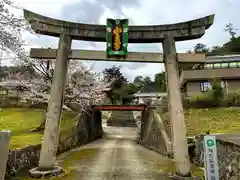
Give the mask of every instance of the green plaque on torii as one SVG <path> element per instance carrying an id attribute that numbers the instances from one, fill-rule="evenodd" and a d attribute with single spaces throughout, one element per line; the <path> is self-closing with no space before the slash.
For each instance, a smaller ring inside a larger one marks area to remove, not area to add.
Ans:
<path id="1" fill-rule="evenodd" d="M 107 57 L 114 56 L 123 56 L 123 57 L 127 56 L 128 52 L 127 48 L 128 46 L 128 19 L 107 19 L 106 32 L 106 47 L 107 47 L 106 51 Z"/>

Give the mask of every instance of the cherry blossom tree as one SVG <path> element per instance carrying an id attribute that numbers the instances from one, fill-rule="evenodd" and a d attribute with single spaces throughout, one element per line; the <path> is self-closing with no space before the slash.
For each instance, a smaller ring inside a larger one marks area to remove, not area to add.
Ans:
<path id="1" fill-rule="evenodd" d="M 21 34 L 23 30 L 33 33 L 29 24 L 23 17 L 18 17 L 11 13 L 9 9 L 16 8 L 22 9 L 16 6 L 11 0 L 0 0 L 0 46 L 5 50 L 9 50 L 16 54 L 19 58 L 19 63 L 22 65 L 32 67 L 37 73 L 37 75 L 33 77 L 30 76 L 31 74 L 29 73 L 29 77 L 23 77 L 21 73 L 15 73 L 23 83 L 28 87 L 29 91 L 23 94 L 23 99 L 31 99 L 32 101 L 47 102 L 49 98 L 50 86 L 51 86 L 54 64 L 52 61 L 47 61 L 36 59 L 29 58 L 24 48 L 24 42 L 22 39 Z M 74 103 L 78 104 L 82 107 L 86 107 L 84 106 L 97 103 L 102 100 L 103 93 L 101 92 L 104 85 L 99 78 L 101 74 L 98 74 L 89 69 L 85 66 L 83 64 L 71 61 L 69 71 L 68 82 L 66 86 L 65 100 L 65 104 L 69 104 Z"/>
<path id="2" fill-rule="evenodd" d="M 3 51 L 4 50 L 9 50 L 18 56 L 26 56 L 26 53 L 23 46 L 24 46 L 24 41 L 22 40 L 21 33 L 24 30 L 29 32 L 34 33 L 31 29 L 29 23 L 22 17 L 18 17 L 14 15 L 14 14 L 10 12 L 10 9 L 15 8 L 20 8 L 16 6 L 15 6 L 13 2 L 10 0 L 0 0 L 0 45 Z"/>
<path id="3" fill-rule="evenodd" d="M 0 0 L 0 45 L 3 50 L 9 50 L 16 54 L 19 57 L 21 65 L 23 64 L 32 67 L 36 71 L 38 75 L 33 77 L 30 76 L 26 78 L 22 76 L 22 73 L 15 73 L 28 88 L 28 92 L 24 93 L 22 99 L 32 99 L 33 101 L 48 102 L 50 89 L 52 79 L 53 69 L 54 63 L 48 63 L 51 61 L 44 61 L 42 60 L 29 58 L 24 48 L 24 42 L 21 35 L 22 31 L 26 31 L 34 33 L 29 24 L 23 17 L 18 17 L 11 13 L 12 8 L 22 9 L 15 5 L 13 1 L 9 0 Z M 66 86 L 65 100 L 65 104 L 69 104 L 73 103 L 73 102 L 82 106 L 89 105 L 97 103 L 102 100 L 103 95 L 102 90 L 105 84 L 99 79 L 100 75 L 92 71 L 82 64 L 71 61 L 69 71 L 68 82 Z"/>
<path id="4" fill-rule="evenodd" d="M 50 97 L 50 92 L 54 68 L 54 63 L 51 61 L 46 61 L 38 59 L 34 59 L 30 58 L 24 48 L 25 43 L 22 38 L 21 34 L 24 30 L 35 34 L 32 30 L 28 22 L 22 17 L 18 17 L 11 13 L 9 9 L 16 8 L 20 8 L 14 5 L 14 3 L 10 0 L 0 0 L 0 48 L 2 47 L 3 50 L 9 50 L 15 54 L 18 57 L 20 65 L 26 67 L 30 67 L 30 69 L 34 69 L 35 74 L 29 73 L 26 77 L 26 72 L 16 72 L 15 75 L 27 89 L 24 93 L 21 94 L 21 100 L 31 101 L 35 103 L 47 103 Z M 68 75 L 64 100 L 64 107 L 72 110 L 77 111 L 86 110 L 90 106 L 94 104 L 99 104 L 103 102 L 105 97 L 103 90 L 107 84 L 103 80 L 101 74 L 95 72 L 90 68 L 88 68 L 81 63 L 74 61 L 70 61 L 70 66 Z"/>
<path id="5" fill-rule="evenodd" d="M 70 64 L 65 92 L 64 105 L 69 108 L 73 110 L 78 111 L 82 110 L 94 104 L 102 103 L 105 97 L 105 95 L 103 91 L 106 85 L 102 78 L 101 73 L 96 73 L 91 69 L 81 63 L 76 66 L 76 64 L 73 60 Z M 42 67 L 42 70 L 37 76 L 29 78 L 25 78 L 18 73 L 17 75 L 21 81 L 29 89 L 20 97 L 24 100 L 30 100 L 36 102 L 47 103 L 50 97 L 50 93 L 53 69 L 45 70 L 50 72 L 44 72 Z M 40 69 L 41 67 L 37 68 Z"/>
<path id="6" fill-rule="evenodd" d="M 103 79 L 103 76 L 99 73 L 94 72 L 91 67 L 89 68 L 81 63 L 76 63 L 78 62 L 71 61 L 66 85 L 64 101 L 64 108 L 70 110 L 75 111 L 80 113 L 83 111 L 88 111 L 91 105 L 96 105 L 104 103 L 105 99 L 106 99 L 104 91 L 106 84 Z M 35 104 L 40 103 L 47 103 L 50 97 L 51 81 L 52 77 L 51 73 L 47 75 L 47 72 L 39 72 L 34 76 L 25 76 L 26 70 L 22 73 L 17 72 L 15 75 L 23 86 L 28 88 L 25 92 L 21 94 L 21 100 L 25 100 L 27 102 Z M 45 123 L 45 117 L 44 117 L 39 127 L 36 128 L 32 131 L 38 131 L 44 129 Z M 47 70 L 51 72 L 51 69 Z M 41 69 L 44 70 L 44 68 Z"/>

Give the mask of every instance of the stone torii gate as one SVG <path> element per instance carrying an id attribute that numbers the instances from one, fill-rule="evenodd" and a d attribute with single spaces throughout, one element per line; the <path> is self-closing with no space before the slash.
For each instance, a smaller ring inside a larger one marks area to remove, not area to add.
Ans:
<path id="1" fill-rule="evenodd" d="M 147 62 L 164 63 L 167 77 L 167 85 L 169 100 L 169 108 L 171 125 L 173 142 L 173 148 L 176 170 L 176 174 L 183 177 L 190 176 L 190 165 L 189 158 L 183 109 L 179 84 L 179 73 L 178 64 L 205 62 L 205 54 L 176 54 L 175 41 L 181 41 L 195 39 L 202 37 L 207 29 L 213 24 L 214 19 L 214 15 L 207 16 L 199 19 L 180 23 L 166 25 L 144 26 L 129 26 L 128 37 L 129 35 L 128 43 L 163 43 L 163 55 L 159 53 L 130 53 L 126 59 L 122 58 L 107 58 L 105 51 L 71 50 L 71 44 L 72 40 L 82 40 L 89 41 L 106 42 L 106 26 L 89 24 L 76 23 L 59 20 L 47 17 L 25 10 L 24 11 L 24 18 L 30 23 L 33 30 L 37 33 L 50 36 L 59 37 L 58 49 L 31 49 L 30 57 L 35 58 L 56 59 L 56 61 L 51 90 L 51 97 L 48 104 L 48 111 L 46 117 L 46 127 L 44 133 L 44 139 L 40 155 L 39 166 L 35 171 L 47 171 L 55 168 L 56 149 L 58 144 L 59 129 L 62 107 L 62 100 L 64 96 L 65 86 L 69 59 L 90 60 L 110 61 Z"/>

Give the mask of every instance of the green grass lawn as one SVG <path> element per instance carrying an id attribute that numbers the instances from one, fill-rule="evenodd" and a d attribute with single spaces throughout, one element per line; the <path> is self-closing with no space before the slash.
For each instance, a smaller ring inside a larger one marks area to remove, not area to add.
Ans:
<path id="1" fill-rule="evenodd" d="M 44 111 L 40 109 L 33 109 L 13 108 L 9 108 L 5 109 L 0 110 L 0 130 L 11 130 L 12 134 L 10 146 L 11 149 L 16 148 L 20 148 L 25 147 L 29 145 L 33 145 L 38 144 L 42 141 L 43 132 L 29 132 L 33 129 L 39 126 L 41 121 L 42 121 L 44 115 Z M 75 124 L 75 119 L 76 113 L 74 112 L 63 112 L 63 117 L 61 123 L 61 130 L 60 137 L 61 139 L 66 137 L 70 135 Z"/>
<path id="2" fill-rule="evenodd" d="M 190 136 L 198 135 L 202 132 L 206 132 L 206 131 L 210 130 L 210 133 L 226 133 L 239 132 L 240 130 L 240 108 L 233 108 L 229 107 L 231 108 L 221 108 L 199 109 L 190 109 L 185 111 L 185 117 L 188 134 Z M 166 121 L 168 117 L 166 113 L 162 115 L 162 117 L 165 122 L 167 125 Z"/>

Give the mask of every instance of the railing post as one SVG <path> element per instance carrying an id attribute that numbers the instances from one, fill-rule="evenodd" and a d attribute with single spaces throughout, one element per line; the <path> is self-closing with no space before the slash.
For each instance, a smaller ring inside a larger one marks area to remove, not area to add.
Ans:
<path id="1" fill-rule="evenodd" d="M 5 179 L 5 175 L 6 171 L 7 163 L 9 152 L 9 148 L 11 133 L 10 131 L 0 131 L 0 180 L 4 180 Z"/>
<path id="2" fill-rule="evenodd" d="M 146 116 L 146 110 L 143 110 L 141 113 L 140 129 L 140 140 L 141 142 L 144 138 L 144 120 Z"/>
<path id="3" fill-rule="evenodd" d="M 141 114 L 141 124 L 140 137 L 140 141 L 144 140 L 145 136 L 146 138 L 147 133 L 145 127 L 146 129 L 146 124 L 148 121 L 150 115 L 150 111 L 147 107 L 147 109 L 143 110 Z"/>

